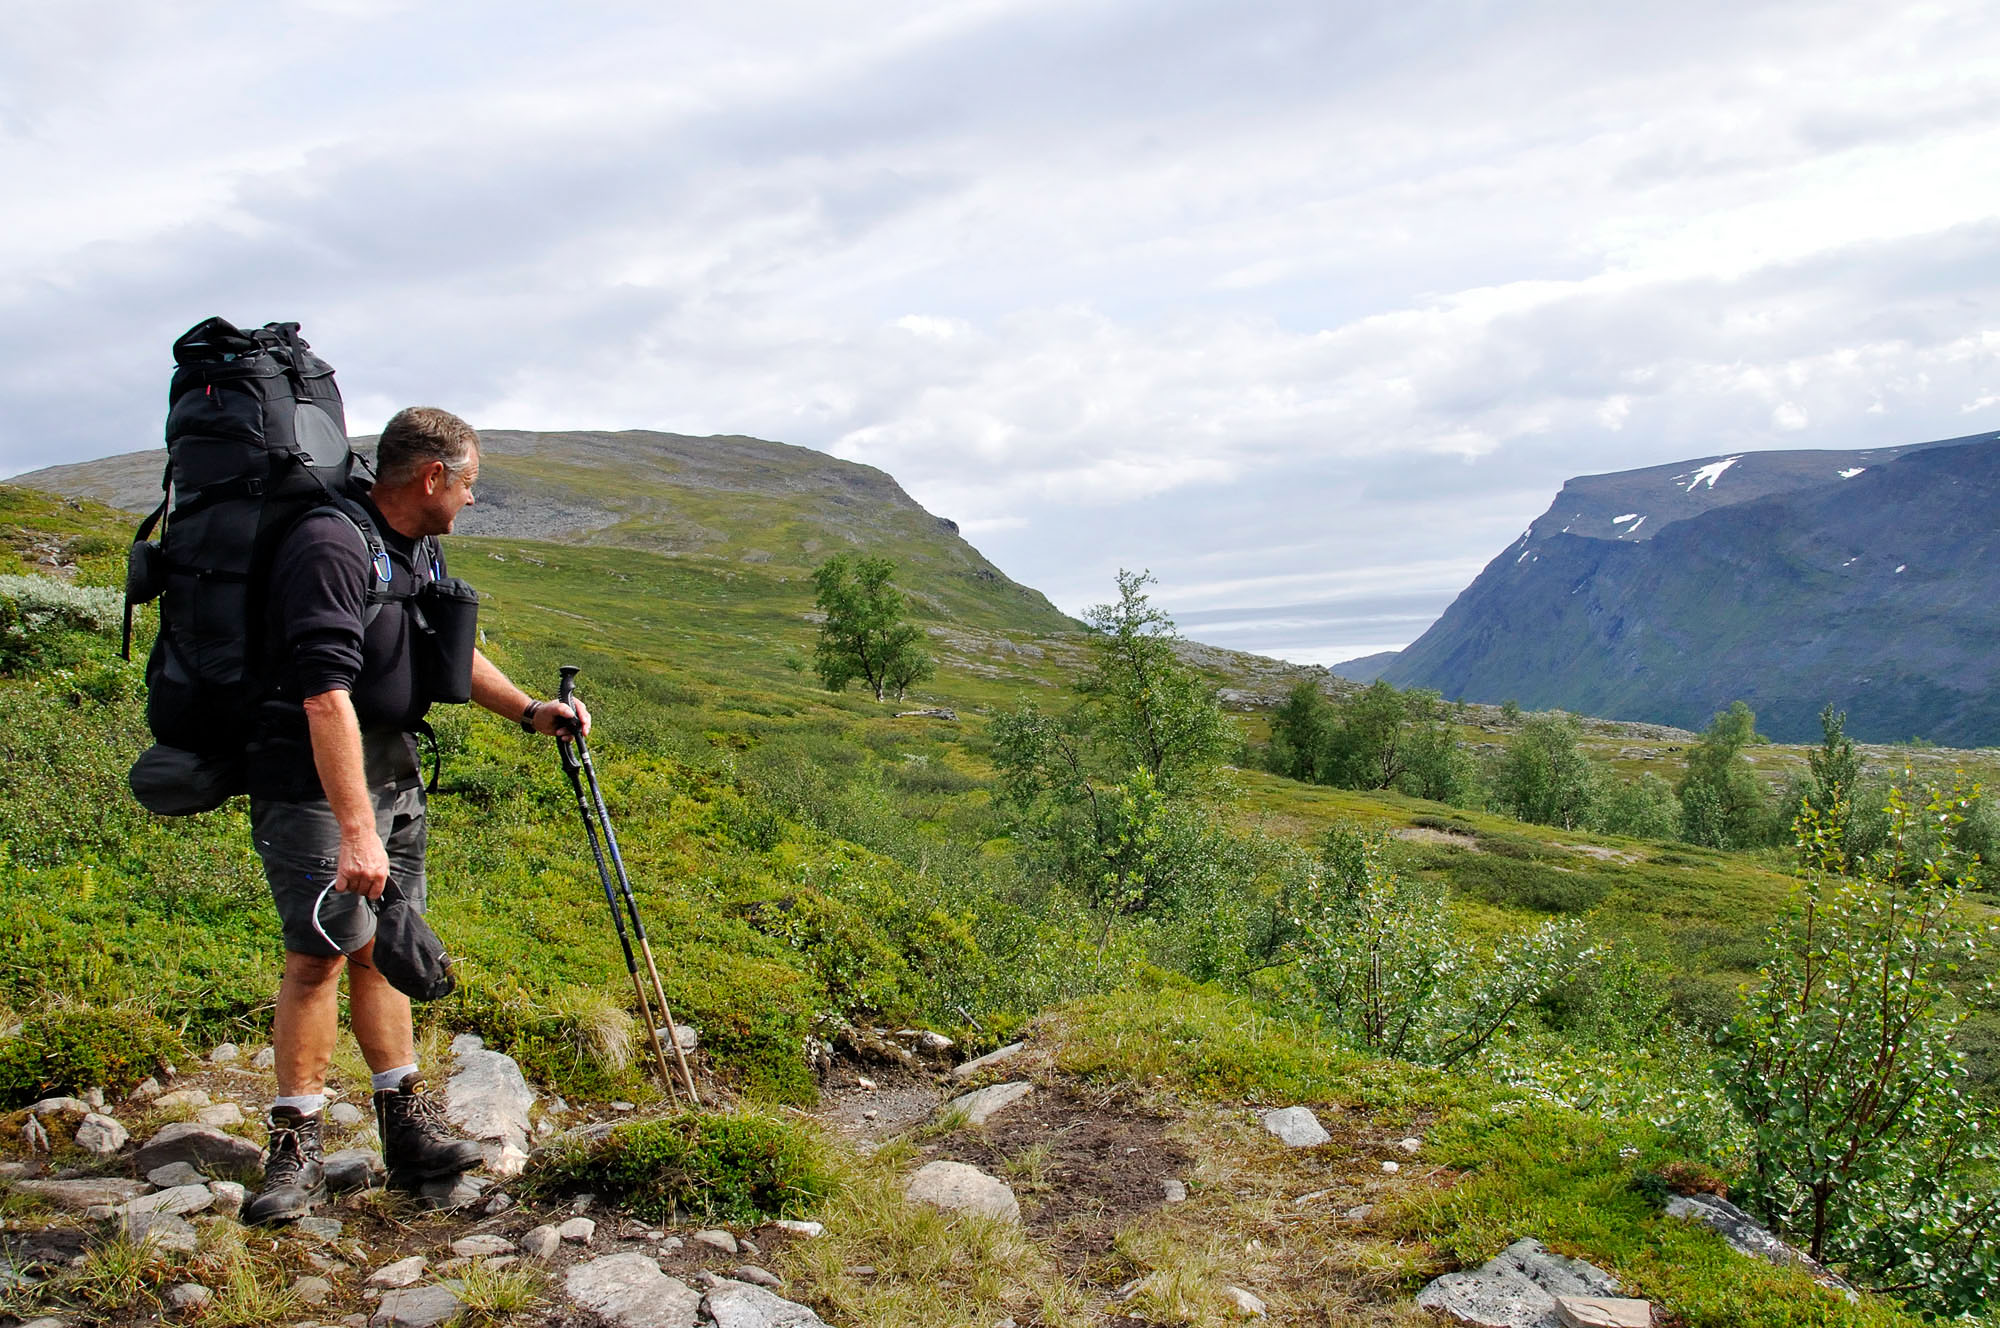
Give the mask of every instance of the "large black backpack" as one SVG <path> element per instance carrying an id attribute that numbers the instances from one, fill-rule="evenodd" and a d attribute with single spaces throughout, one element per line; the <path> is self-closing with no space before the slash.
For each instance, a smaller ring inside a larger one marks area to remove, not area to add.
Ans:
<path id="1" fill-rule="evenodd" d="M 139 800 L 154 811 L 177 815 L 207 810 L 245 788 L 243 755 L 259 703 L 266 697 L 263 578 L 279 543 L 307 513 L 332 506 L 353 521 L 373 563 L 388 556 L 352 491 L 360 464 L 348 444 L 342 402 L 330 366 L 312 352 L 293 323 L 273 323 L 249 332 L 212 317 L 177 339 L 166 429 L 167 460 L 161 505 L 137 529 L 128 567 L 124 650 L 129 658 L 133 606 L 160 598 L 160 628 L 146 667 L 149 725 L 158 743 L 134 766 L 130 783 Z"/>

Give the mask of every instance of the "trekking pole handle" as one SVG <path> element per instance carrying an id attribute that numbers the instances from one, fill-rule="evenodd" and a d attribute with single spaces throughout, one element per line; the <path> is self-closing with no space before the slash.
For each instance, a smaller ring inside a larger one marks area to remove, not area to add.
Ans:
<path id="1" fill-rule="evenodd" d="M 567 705 L 573 696 L 576 675 L 580 672 L 580 666 L 565 665 L 559 667 L 560 680 L 556 700 Z"/>

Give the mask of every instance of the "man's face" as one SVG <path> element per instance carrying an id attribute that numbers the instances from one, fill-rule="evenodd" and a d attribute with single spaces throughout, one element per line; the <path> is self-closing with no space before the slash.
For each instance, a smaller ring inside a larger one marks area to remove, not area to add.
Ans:
<path id="1" fill-rule="evenodd" d="M 469 451 L 467 464 L 456 474 L 440 465 L 435 473 L 435 480 L 429 484 L 427 511 L 433 529 L 427 533 L 438 534 L 451 533 L 457 514 L 474 502 L 473 487 L 478 477 L 480 459 L 476 446 Z"/>

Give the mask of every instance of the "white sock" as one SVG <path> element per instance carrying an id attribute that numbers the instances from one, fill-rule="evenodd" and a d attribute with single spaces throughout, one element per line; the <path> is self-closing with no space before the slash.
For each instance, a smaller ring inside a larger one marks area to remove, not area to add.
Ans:
<path id="1" fill-rule="evenodd" d="M 406 1077 L 417 1072 L 418 1066 L 415 1062 L 411 1064 L 372 1074 L 372 1091 L 381 1092 L 397 1089 Z"/>
<path id="2" fill-rule="evenodd" d="M 296 1110 L 303 1116 L 309 1117 L 318 1114 L 323 1108 L 326 1100 L 324 1092 L 304 1095 L 278 1096 L 274 1098 L 274 1107 L 288 1107 Z"/>

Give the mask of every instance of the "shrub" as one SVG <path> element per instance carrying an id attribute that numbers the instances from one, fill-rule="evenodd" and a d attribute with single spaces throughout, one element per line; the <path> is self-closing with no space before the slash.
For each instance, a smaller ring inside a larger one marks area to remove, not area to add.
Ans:
<path id="1" fill-rule="evenodd" d="M 139 1010 L 69 1009 L 52 1011 L 25 1019 L 19 1035 L 0 1043 L 0 1108 L 16 1108 L 52 1095 L 77 1094 L 96 1086 L 120 1096 L 184 1050 L 176 1034 L 156 1016 Z"/>
<path id="2" fill-rule="evenodd" d="M 26 670 L 77 662 L 86 652 L 70 638 L 77 634 L 103 634 L 117 630 L 121 622 L 122 596 L 110 588 L 79 586 L 39 575 L 0 575 L 0 674 L 15 674 Z"/>
<path id="3" fill-rule="evenodd" d="M 801 1217 L 833 1192 L 835 1184 L 819 1141 L 800 1126 L 752 1111 L 709 1112 L 681 1110 L 662 1117 L 620 1125 L 599 1140 L 556 1147 L 530 1175 L 527 1188 L 543 1194 L 589 1192 L 616 1202 L 641 1219 L 670 1225 L 688 1214 L 708 1221 L 750 1224 L 769 1219 Z"/>

